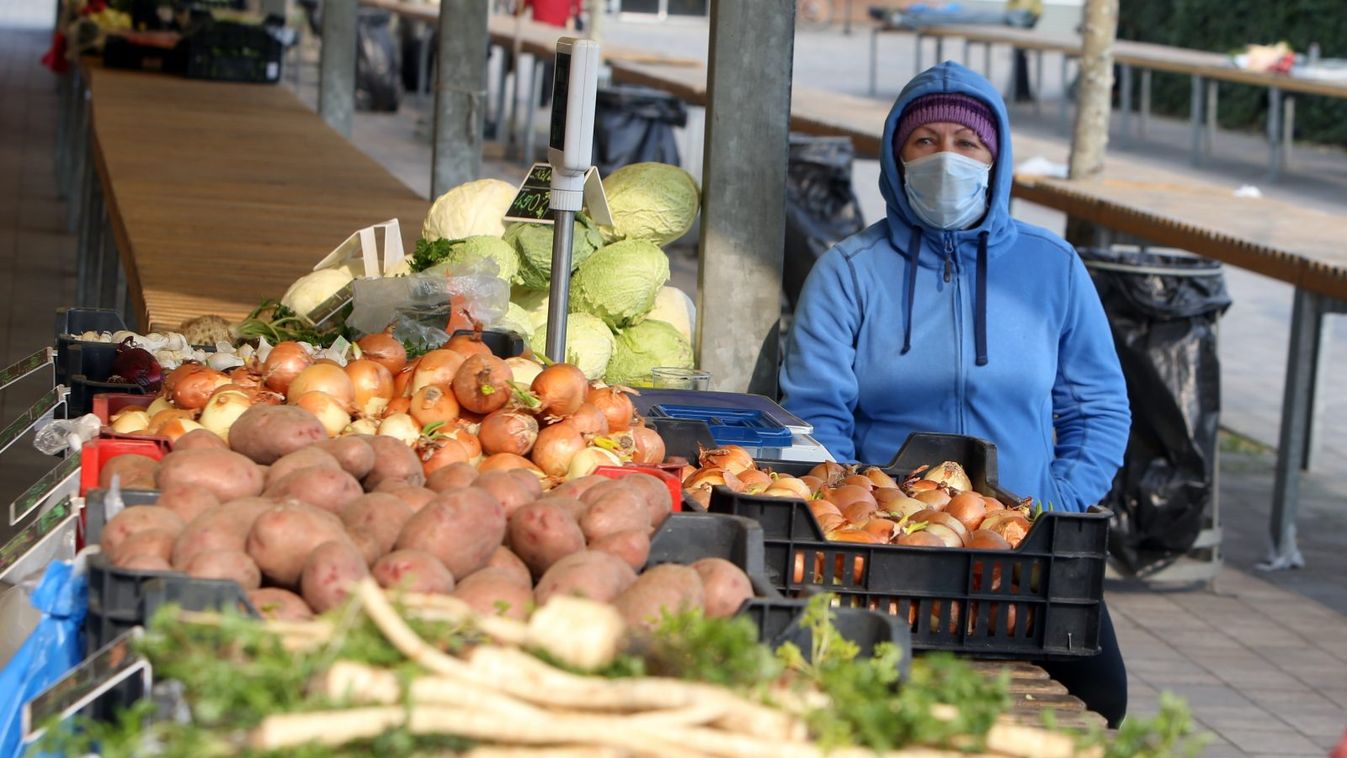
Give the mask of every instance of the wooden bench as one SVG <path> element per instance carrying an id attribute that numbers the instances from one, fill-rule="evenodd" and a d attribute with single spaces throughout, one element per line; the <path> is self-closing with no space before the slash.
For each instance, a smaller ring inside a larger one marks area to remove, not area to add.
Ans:
<path id="1" fill-rule="evenodd" d="M 95 226 L 81 231 L 81 270 L 102 267 L 102 287 L 82 287 L 103 305 L 111 305 L 119 260 L 128 320 L 142 328 L 175 327 L 187 318 L 214 313 L 236 322 L 266 298 L 276 298 L 357 228 L 398 217 L 406 250 L 412 250 L 429 203 L 334 131 L 287 89 L 277 86 L 204 82 L 149 73 L 108 70 L 91 61 L 81 68 L 89 93 L 88 110 L 89 192 L 95 200 L 84 215 Z M 104 206 L 109 236 L 101 228 Z"/>

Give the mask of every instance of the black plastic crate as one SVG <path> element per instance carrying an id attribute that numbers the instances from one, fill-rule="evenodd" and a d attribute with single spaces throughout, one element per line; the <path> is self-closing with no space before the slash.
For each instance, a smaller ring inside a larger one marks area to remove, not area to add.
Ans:
<path id="1" fill-rule="evenodd" d="M 497 357 L 505 359 L 521 355 L 525 349 L 525 341 L 523 337 L 511 331 L 487 329 L 481 331 L 481 337 L 484 345 Z M 460 329 L 452 333 L 451 337 L 477 334 L 473 329 Z"/>
<path id="2" fill-rule="evenodd" d="M 121 314 L 111 309 L 71 307 L 58 309 L 55 318 L 55 343 L 57 352 L 54 367 L 56 384 L 68 384 L 69 377 L 76 374 L 82 374 L 100 381 L 108 377 L 116 351 L 116 344 L 100 342 L 79 340 L 77 336 L 87 331 L 115 332 L 127 329 Z M 85 352 L 73 356 L 69 355 L 71 347 L 77 345 Z"/>
<path id="3" fill-rule="evenodd" d="M 833 608 L 833 624 L 843 638 L 858 645 L 860 657 L 872 657 L 877 645 L 885 642 L 894 644 L 902 650 L 900 673 L 905 679 L 911 663 L 911 637 L 908 628 L 892 616 L 854 607 Z M 809 660 L 812 644 L 812 632 L 800 623 L 807 604 L 807 600 L 767 599 L 753 599 L 741 611 L 758 626 L 760 640 L 775 649 L 788 642 L 795 644 Z"/>
<path id="4" fill-rule="evenodd" d="M 280 81 L 284 51 L 284 45 L 269 26 L 202 19 L 200 24 L 188 30 L 178 47 L 184 60 L 184 72 L 189 78 L 248 83 L 274 83 Z"/>
<path id="5" fill-rule="evenodd" d="M 926 548 L 827 541 L 814 515 L 803 500 L 738 494 L 719 486 L 712 492 L 710 512 L 750 517 L 763 526 L 767 579 L 790 598 L 822 592 L 836 592 L 844 606 L 866 608 L 894 615 L 908 624 L 914 649 L 959 651 L 984 657 L 1043 658 L 1086 656 L 1098 652 L 1099 614 L 1106 560 L 1110 512 L 1096 507 L 1083 514 L 1046 512 L 1036 520 L 1023 542 L 1013 551 Z M 960 459 L 976 489 L 1013 503 L 1017 499 L 996 485 L 994 444 L 950 435 L 912 435 L 886 471 L 899 480 L 916 466 Z M 760 462 L 781 473 L 803 474 L 815 464 L 788 462 Z"/>
<path id="6" fill-rule="evenodd" d="M 713 449 L 717 447 L 708 425 L 704 421 L 677 419 L 666 417 L 646 417 L 647 424 L 657 432 L 665 443 L 666 457 L 682 457 L 693 465 L 697 464 L 699 454 L 702 449 Z"/>
<path id="7" fill-rule="evenodd" d="M 75 374 L 68 377 L 69 393 L 66 400 L 66 418 L 76 418 L 93 412 L 93 400 L 95 395 L 107 393 L 116 393 L 142 395 L 146 394 L 144 386 L 128 383 L 116 383 L 94 379 L 84 374 Z M 83 346 L 73 345 L 70 353 L 77 356 L 83 352 Z"/>

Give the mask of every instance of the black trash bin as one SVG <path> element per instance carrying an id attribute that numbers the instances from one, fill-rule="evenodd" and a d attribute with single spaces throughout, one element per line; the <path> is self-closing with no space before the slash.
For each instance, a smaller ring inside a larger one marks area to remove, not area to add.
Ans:
<path id="1" fill-rule="evenodd" d="M 1153 252 L 1085 249 L 1080 251 L 1105 307 L 1128 388 L 1132 425 L 1124 462 L 1103 505 L 1116 515 L 1110 534 L 1110 549 L 1115 559 L 1134 574 L 1155 570 L 1186 554 L 1194 545 L 1215 496 L 1214 479 L 1220 404 L 1220 373 L 1216 328 L 1218 319 L 1231 304 L 1220 263 L 1202 258 Z"/>
<path id="2" fill-rule="evenodd" d="M 852 186 L 853 147 L 849 138 L 810 137 L 791 133 L 790 140 L 786 203 L 786 229 L 783 268 L 783 288 L 791 313 L 795 308 L 803 285 L 816 260 L 825 252 L 846 237 L 863 229 L 864 224 L 858 199 Z"/>
<path id="3" fill-rule="evenodd" d="M 391 25 L 392 14 L 388 11 L 369 8 L 359 8 L 357 18 L 357 49 L 355 107 L 361 111 L 397 111 L 402 94 L 401 50 L 394 37 Z"/>
<path id="4" fill-rule="evenodd" d="M 686 126 L 688 113 L 681 100 L 664 92 L 639 86 L 614 86 L 600 88 L 596 95 L 593 161 L 603 177 L 623 166 L 640 162 L 659 162 L 674 165 L 681 165 L 677 142 L 672 128 Z"/>

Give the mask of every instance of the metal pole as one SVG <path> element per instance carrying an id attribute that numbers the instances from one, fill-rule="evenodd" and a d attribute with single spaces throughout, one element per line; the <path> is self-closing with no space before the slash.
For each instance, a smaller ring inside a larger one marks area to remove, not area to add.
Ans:
<path id="1" fill-rule="evenodd" d="M 1120 142 L 1126 143 L 1130 137 L 1131 116 L 1132 108 L 1132 66 L 1123 63 L 1120 67 L 1120 126 Z"/>
<path id="2" fill-rule="evenodd" d="M 347 138 L 351 136 L 353 119 L 356 63 L 356 23 L 357 15 L 356 0 L 327 0 L 323 5 L 321 36 L 318 111 L 323 120 L 336 131 Z"/>
<path id="3" fill-rule="evenodd" d="M 486 64 L 489 35 L 487 3 L 477 0 L 441 0 L 439 17 L 438 56 L 434 112 L 431 193 L 434 198 L 456 185 L 478 178 L 481 168 L 486 101 Z"/>
<path id="4" fill-rule="evenodd" d="M 1281 423 L 1269 531 L 1269 553 L 1267 562 L 1258 566 L 1269 571 L 1304 566 L 1304 560 L 1298 549 L 1296 538 L 1296 520 L 1305 434 L 1313 410 L 1311 406 L 1311 378 L 1314 372 L 1312 362 L 1318 321 L 1322 318 L 1322 296 L 1297 286 L 1295 292 L 1285 380 Z"/>
<path id="5" fill-rule="evenodd" d="M 1190 86 L 1190 133 L 1191 151 L 1190 160 L 1195 165 L 1200 163 L 1200 155 L 1203 103 L 1202 99 L 1203 87 L 1203 78 L 1198 75 L 1192 75 Z"/>
<path id="6" fill-rule="evenodd" d="M 698 365 L 711 373 L 719 389 L 775 395 L 779 357 L 778 337 L 785 220 L 785 189 L 788 160 L 790 103 L 795 13 L 795 0 L 711 0 L 708 88 L 699 278 Z"/>
<path id="7" fill-rule="evenodd" d="M 1207 82 L 1205 121 L 1206 125 L 1204 141 L 1204 156 L 1211 156 L 1218 124 L 1217 120 L 1218 106 L 1218 88 L 1219 82 L 1212 80 Z"/>
<path id="8" fill-rule="evenodd" d="M 1282 93 L 1280 87 L 1269 87 L 1269 103 L 1267 121 L 1267 134 L 1269 145 L 1269 169 L 1268 180 L 1272 181 L 1277 179 L 1281 169 L 1281 127 L 1282 105 Z"/>
<path id="9" fill-rule="evenodd" d="M 876 96 L 877 86 L 877 55 L 878 39 L 880 32 L 878 26 L 871 29 L 870 44 L 869 71 L 869 88 L 868 92 L 871 97 Z"/>
<path id="10" fill-rule="evenodd" d="M 1283 168 L 1290 170 L 1294 169 L 1292 165 L 1295 117 L 1295 98 L 1288 94 L 1284 99 L 1282 134 L 1282 164 Z"/>
<path id="11" fill-rule="evenodd" d="M 548 358 L 559 362 L 566 361 L 566 331 L 569 308 L 569 275 L 571 268 L 572 238 L 575 212 L 571 211 L 554 210 L 554 219 L 551 279 L 549 297 L 546 346 Z"/>
<path id="12" fill-rule="evenodd" d="M 1143 138 L 1147 136 L 1148 125 L 1151 111 L 1151 95 L 1152 73 L 1151 69 L 1143 69 L 1141 73 L 1140 114 L 1138 128 L 1138 135 Z"/>
<path id="13" fill-rule="evenodd" d="M 1040 49 L 1034 51 L 1035 57 L 1035 69 L 1034 82 L 1035 90 L 1033 94 L 1033 99 L 1034 111 L 1036 115 L 1040 114 L 1044 95 L 1043 56 L 1043 51 Z"/>

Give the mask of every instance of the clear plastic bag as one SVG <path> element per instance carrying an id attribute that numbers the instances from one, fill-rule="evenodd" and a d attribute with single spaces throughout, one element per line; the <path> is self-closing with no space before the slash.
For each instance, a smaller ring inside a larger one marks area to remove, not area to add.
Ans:
<path id="1" fill-rule="evenodd" d="M 451 303 L 466 310 L 472 320 L 487 324 L 497 322 L 507 311 L 510 293 L 509 284 L 498 277 L 495 263 L 488 260 L 477 260 L 458 265 L 450 264 L 439 266 L 421 273 L 403 277 L 358 279 L 354 283 L 353 311 L 345 323 L 360 334 L 382 332 L 391 325 L 394 337 L 434 346 L 448 339 L 445 329 L 453 310 Z M 441 334 L 443 338 L 433 342 Z"/>
<path id="2" fill-rule="evenodd" d="M 97 437 L 102 423 L 95 414 L 87 414 L 75 419 L 51 421 L 36 432 L 33 443 L 36 449 L 46 455 L 56 455 L 62 453 L 68 449 L 73 452 L 78 452 L 83 444 Z"/>

